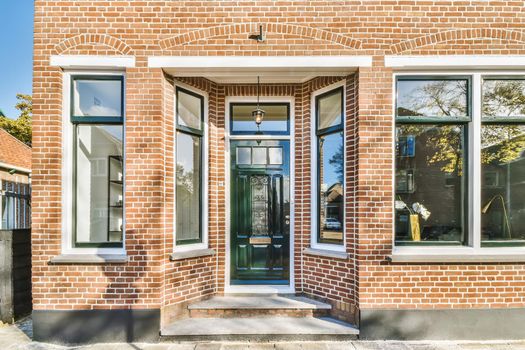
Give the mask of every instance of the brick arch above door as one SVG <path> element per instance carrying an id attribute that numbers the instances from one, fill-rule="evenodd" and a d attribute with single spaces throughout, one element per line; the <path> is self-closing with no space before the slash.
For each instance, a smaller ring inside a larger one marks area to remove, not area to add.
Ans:
<path id="1" fill-rule="evenodd" d="M 291 43 L 302 38 L 304 46 L 319 46 L 333 51 L 335 47 L 342 51 L 357 50 L 362 48 L 362 41 L 341 34 L 332 32 L 322 29 L 292 24 L 287 24 L 269 23 L 263 24 L 264 31 L 267 35 L 269 40 L 259 44 L 254 40 L 247 39 L 249 35 L 258 33 L 259 29 L 259 23 L 241 23 L 217 26 L 195 30 L 163 39 L 159 43 L 161 50 L 175 50 L 193 45 L 197 45 L 218 39 L 224 39 L 223 44 L 225 51 L 231 50 L 244 51 L 236 45 L 232 45 L 232 40 L 241 40 L 242 48 L 247 48 L 250 44 L 254 46 L 254 50 L 258 44 L 259 49 L 264 49 L 264 45 L 272 45 L 271 41 L 278 38 Z"/>

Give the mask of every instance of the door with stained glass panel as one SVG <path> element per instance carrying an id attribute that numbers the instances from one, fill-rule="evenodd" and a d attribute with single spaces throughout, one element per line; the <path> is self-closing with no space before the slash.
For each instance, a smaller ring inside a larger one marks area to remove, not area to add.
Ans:
<path id="1" fill-rule="evenodd" d="M 277 140 L 253 141 L 237 140 L 231 142 L 231 284 L 289 284 L 290 246 L 290 150 L 289 141 Z"/>

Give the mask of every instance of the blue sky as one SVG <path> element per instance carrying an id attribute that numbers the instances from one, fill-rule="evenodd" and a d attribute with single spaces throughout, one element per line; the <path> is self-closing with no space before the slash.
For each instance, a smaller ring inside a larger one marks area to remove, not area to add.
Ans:
<path id="1" fill-rule="evenodd" d="M 18 117 L 18 112 L 15 108 L 17 93 L 31 94 L 32 86 L 32 56 L 33 34 L 33 0 L 0 0 L 0 21 L 1 25 L 0 32 L 0 109 L 9 117 L 14 118 Z"/>

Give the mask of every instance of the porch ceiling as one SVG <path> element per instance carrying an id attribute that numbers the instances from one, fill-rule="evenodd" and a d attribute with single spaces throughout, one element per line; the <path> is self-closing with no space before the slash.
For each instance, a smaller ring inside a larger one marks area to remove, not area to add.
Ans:
<path id="1" fill-rule="evenodd" d="M 372 56 L 153 56 L 148 58 L 148 66 L 154 68 L 161 68 L 169 74 L 175 77 L 203 77 L 218 83 L 256 83 L 256 77 L 260 76 L 262 83 L 301 83 L 318 76 L 344 76 L 356 71 L 360 67 L 372 67 Z"/>

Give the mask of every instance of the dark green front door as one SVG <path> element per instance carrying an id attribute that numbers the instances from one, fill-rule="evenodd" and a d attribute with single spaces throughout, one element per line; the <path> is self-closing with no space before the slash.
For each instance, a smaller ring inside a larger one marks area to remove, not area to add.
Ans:
<path id="1" fill-rule="evenodd" d="M 289 141 L 265 140 L 267 141 L 231 141 L 231 276 L 231 284 L 289 284 L 290 218 L 290 152 Z"/>

